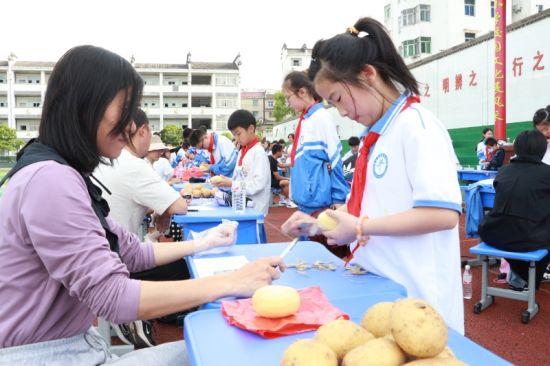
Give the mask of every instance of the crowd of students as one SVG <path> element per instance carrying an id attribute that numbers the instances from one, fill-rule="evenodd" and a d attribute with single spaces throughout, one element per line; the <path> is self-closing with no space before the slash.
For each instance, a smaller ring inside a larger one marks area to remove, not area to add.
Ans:
<path id="1" fill-rule="evenodd" d="M 141 349 L 116 359 L 91 325 L 97 315 L 120 325 L 173 314 L 227 296 L 249 297 L 258 288 L 278 279 L 285 266 L 279 257 L 259 259 L 234 272 L 189 280 L 181 258 L 218 246 L 231 245 L 236 235 L 234 226 L 220 225 L 205 238 L 165 243 L 140 238 L 139 228 L 144 215 L 152 211 L 160 233 L 168 228 L 172 214 L 185 214 L 188 202 L 167 184 L 173 178 L 168 169 L 180 166 L 207 166 L 211 173 L 223 177 L 214 185 L 230 188 L 235 170 L 242 170 L 248 195 L 257 210 L 267 215 L 274 187 L 298 207 L 281 228 L 292 237 L 304 236 L 322 243 L 337 255 L 405 286 L 409 296 L 427 300 L 454 330 L 464 334 L 464 324 L 458 220 L 463 205 L 456 174 L 456 156 L 446 127 L 420 103 L 418 85 L 381 23 L 365 17 L 344 32 L 315 44 L 308 72 L 290 72 L 281 85 L 287 103 L 299 116 L 297 127 L 287 146 L 258 141 L 255 117 L 247 110 L 236 110 L 226 122 L 235 142 L 214 132 L 185 129 L 182 146 L 171 157 L 159 137 L 152 134 L 146 115 L 138 108 L 144 83 L 129 62 L 114 53 L 92 46 L 79 46 L 68 51 L 57 63 L 48 82 L 38 139 L 27 144 L 19 155 L 0 205 L 0 295 L 6 317 L 0 318 L 0 365 L 47 362 L 82 364 L 187 364 L 184 341 Z M 511 211 L 507 199 L 521 199 L 514 192 L 505 200 L 507 181 L 522 179 L 520 172 L 528 169 L 546 185 L 546 170 L 534 172 L 543 156 L 541 133 L 533 131 L 517 138 L 518 159 L 496 179 L 495 214 L 527 212 L 531 206 Z M 349 139 L 350 153 L 343 158 L 341 142 L 323 100 L 341 113 L 366 127 L 363 136 Z M 550 115 L 548 108 L 536 113 L 535 127 L 550 139 Z M 329 232 L 320 228 L 315 218 L 324 211 L 339 224 Z M 530 202 L 539 209 L 530 212 L 534 219 L 549 219 L 548 210 Z M 483 229 L 487 237 L 502 225 L 488 220 Z M 490 149 L 489 136 L 484 136 L 484 157 L 499 153 Z M 132 337 L 130 328 L 118 327 L 122 337 Z M 548 245 L 548 239 L 541 233 L 539 245 Z M 531 186 L 538 193 L 550 190 Z M 290 171 L 283 176 L 278 169 Z"/>

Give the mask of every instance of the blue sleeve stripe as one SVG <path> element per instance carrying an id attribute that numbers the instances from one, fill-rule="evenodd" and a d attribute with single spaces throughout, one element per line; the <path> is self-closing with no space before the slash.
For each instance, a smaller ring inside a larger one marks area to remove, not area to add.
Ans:
<path id="1" fill-rule="evenodd" d="M 327 148 L 325 144 L 324 146 L 320 144 L 318 145 L 313 145 L 301 146 L 301 147 L 297 149 L 296 154 L 297 155 L 305 150 L 321 150 L 326 151 Z"/>
<path id="2" fill-rule="evenodd" d="M 327 144 L 323 141 L 320 140 L 316 141 L 311 141 L 305 142 L 301 144 L 301 147 L 306 146 L 311 146 L 320 145 L 326 148 L 327 148 Z"/>
<path id="3" fill-rule="evenodd" d="M 440 208 L 449 209 L 462 213 L 462 208 L 461 204 L 453 203 L 455 202 L 438 201 L 424 200 L 420 200 L 418 201 L 414 201 L 413 206 L 414 207 L 433 207 Z"/>

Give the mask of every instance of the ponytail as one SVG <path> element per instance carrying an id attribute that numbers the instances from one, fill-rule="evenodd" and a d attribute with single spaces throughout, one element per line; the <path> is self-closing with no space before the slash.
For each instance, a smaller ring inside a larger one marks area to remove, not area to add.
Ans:
<path id="1" fill-rule="evenodd" d="M 395 47 L 385 28 L 377 21 L 369 17 L 359 19 L 354 26 L 349 28 L 345 33 L 339 34 L 327 40 L 319 40 L 315 45 L 312 51 L 312 60 L 308 72 L 309 79 L 313 80 L 317 77 L 322 77 L 337 82 L 347 82 L 354 85 L 361 85 L 358 76 L 365 65 L 370 65 L 374 67 L 385 83 L 389 84 L 398 83 L 404 88 L 414 93 L 419 94 L 417 81 L 405 64 Z"/>

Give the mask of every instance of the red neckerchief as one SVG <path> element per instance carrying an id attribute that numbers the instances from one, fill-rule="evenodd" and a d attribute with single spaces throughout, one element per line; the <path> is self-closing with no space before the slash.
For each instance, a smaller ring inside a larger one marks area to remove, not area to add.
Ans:
<path id="1" fill-rule="evenodd" d="M 489 146 L 486 146 L 485 148 L 486 162 L 490 162 L 493 158 L 494 154 L 492 150 L 491 152 L 489 149 Z"/>
<path id="2" fill-rule="evenodd" d="M 348 212 L 356 217 L 360 216 L 361 207 L 363 196 L 367 183 L 367 176 L 368 156 L 371 148 L 377 141 L 380 135 L 375 132 L 369 132 L 363 139 L 363 143 L 360 149 L 359 155 L 357 159 L 352 185 L 351 195 L 347 204 Z M 409 96 L 405 102 L 400 112 L 406 110 L 411 104 L 420 102 L 419 96 Z"/>
<path id="3" fill-rule="evenodd" d="M 214 147 L 214 136 L 212 132 L 210 135 L 210 140 L 209 145 L 207 150 L 209 151 L 210 155 L 210 161 L 211 165 L 215 164 L 215 161 L 213 153 Z"/>
<path id="4" fill-rule="evenodd" d="M 295 158 L 298 142 L 299 144 L 299 139 L 301 130 L 301 126 L 303 119 L 304 121 L 305 116 L 308 112 L 317 102 L 314 102 L 313 104 L 309 106 L 306 110 L 302 112 L 299 118 L 299 122 L 298 123 L 295 131 L 294 142 L 292 146 L 290 154 L 291 166 L 292 168 L 294 165 Z"/>
<path id="5" fill-rule="evenodd" d="M 238 162 L 238 166 L 242 166 L 242 163 L 245 156 L 248 151 L 258 143 L 258 139 L 256 136 L 250 143 L 240 149 L 241 155 Z"/>

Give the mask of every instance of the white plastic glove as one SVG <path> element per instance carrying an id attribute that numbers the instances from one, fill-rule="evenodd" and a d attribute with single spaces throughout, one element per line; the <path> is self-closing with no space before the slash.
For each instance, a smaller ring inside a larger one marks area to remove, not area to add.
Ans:
<path id="1" fill-rule="evenodd" d="M 208 250 L 215 248 L 224 247 L 230 246 L 235 244 L 236 240 L 236 233 L 237 225 L 231 222 L 223 222 L 223 223 L 213 228 L 209 229 L 204 237 L 198 238 L 193 240 L 194 248 L 194 253 L 202 252 Z"/>
<path id="2" fill-rule="evenodd" d="M 144 239 L 146 240 L 144 241 L 157 242 L 161 234 L 159 231 L 156 230 L 152 232 L 145 235 Z"/>

